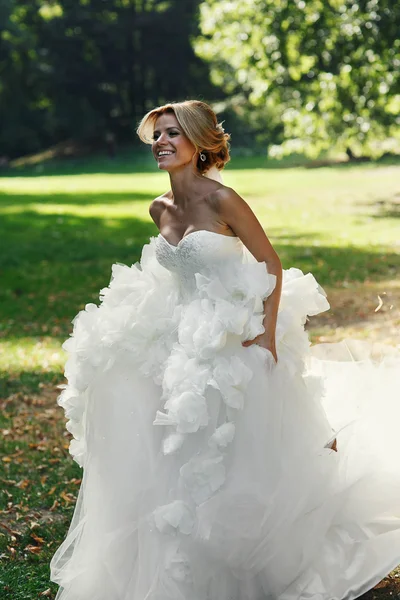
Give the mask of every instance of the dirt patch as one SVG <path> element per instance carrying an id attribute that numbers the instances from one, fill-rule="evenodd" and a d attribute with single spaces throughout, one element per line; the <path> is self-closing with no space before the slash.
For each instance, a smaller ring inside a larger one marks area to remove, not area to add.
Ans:
<path id="1" fill-rule="evenodd" d="M 344 287 L 324 288 L 331 306 L 331 310 L 311 318 L 307 328 L 310 332 L 313 343 L 322 342 L 337 342 L 349 337 L 385 343 L 395 346 L 400 345 L 400 280 L 389 280 L 378 282 L 351 283 Z"/>

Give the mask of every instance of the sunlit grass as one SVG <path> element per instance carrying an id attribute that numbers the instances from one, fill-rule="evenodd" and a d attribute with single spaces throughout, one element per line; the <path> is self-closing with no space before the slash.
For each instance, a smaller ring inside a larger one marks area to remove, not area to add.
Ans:
<path id="1" fill-rule="evenodd" d="M 2 366 L 10 373 L 19 371 L 21 369 L 32 371 L 38 371 L 42 372 L 51 371 L 55 369 L 60 369 L 65 358 L 64 350 L 60 349 L 60 339 L 48 336 L 39 338 L 35 337 L 25 337 L 2 339 L 0 341 L 0 353 L 3 357 L 2 362 Z"/>

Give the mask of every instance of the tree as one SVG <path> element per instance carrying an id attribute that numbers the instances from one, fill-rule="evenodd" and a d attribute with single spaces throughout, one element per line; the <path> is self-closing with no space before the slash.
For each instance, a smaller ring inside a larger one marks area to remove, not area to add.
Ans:
<path id="1" fill-rule="evenodd" d="M 0 155 L 17 155 L 22 145 L 27 152 L 35 150 L 45 138 L 48 127 L 46 109 L 49 101 L 46 97 L 45 84 L 47 77 L 39 53 L 35 29 L 32 25 L 32 21 L 35 17 L 35 12 L 28 3 L 22 3 L 17 0 L 3 0 L 0 10 Z"/>
<path id="2" fill-rule="evenodd" d="M 0 12 L 0 110 L 0 155 L 6 153 L 11 157 L 34 151 L 68 138 L 100 141 L 109 133 L 116 135 L 119 140 L 135 140 L 135 128 L 140 117 L 153 107 L 166 102 L 191 97 L 223 97 L 222 93 L 209 83 L 209 67 L 194 52 L 191 45 L 191 36 L 198 36 L 198 7 L 200 0 L 80 0 L 2 0 Z"/>
<path id="3" fill-rule="evenodd" d="M 200 6 L 200 23 L 201 35 L 196 39 L 195 50 L 199 56 L 210 62 L 212 81 L 229 93 L 238 110 L 247 115 L 250 124 L 259 130 L 259 138 L 278 145 L 281 153 L 297 150 L 313 155 L 333 146 L 355 154 L 362 151 L 374 153 L 377 140 L 383 140 L 389 136 L 399 136 L 400 113 L 400 4 L 395 0 L 206 0 Z"/>

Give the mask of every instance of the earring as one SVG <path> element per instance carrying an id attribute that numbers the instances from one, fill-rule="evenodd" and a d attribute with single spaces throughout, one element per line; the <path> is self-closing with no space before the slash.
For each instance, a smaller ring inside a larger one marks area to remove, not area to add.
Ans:
<path id="1" fill-rule="evenodd" d="M 204 161 L 202 162 L 206 161 L 206 155 L 204 153 L 200 153 L 200 157 L 201 161 Z"/>

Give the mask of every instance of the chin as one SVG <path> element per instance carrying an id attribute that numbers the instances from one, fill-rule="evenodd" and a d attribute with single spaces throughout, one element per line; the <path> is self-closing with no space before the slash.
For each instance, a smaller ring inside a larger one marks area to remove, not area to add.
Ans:
<path id="1" fill-rule="evenodd" d="M 159 170 L 163 170 L 168 171 L 167 167 L 159 163 L 157 163 L 157 166 Z"/>

